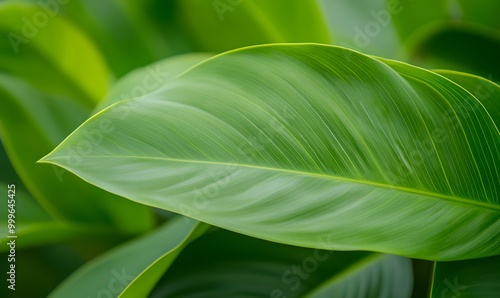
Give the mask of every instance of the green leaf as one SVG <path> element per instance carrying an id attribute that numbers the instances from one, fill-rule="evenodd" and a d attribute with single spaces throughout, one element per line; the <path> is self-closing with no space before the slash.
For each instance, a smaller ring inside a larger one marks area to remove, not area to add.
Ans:
<path id="1" fill-rule="evenodd" d="M 500 253 L 500 175 L 500 133 L 491 117 L 477 99 L 463 88 L 435 73 L 395 61 L 384 62 L 343 48 L 312 44 L 284 44 L 245 48 L 208 59 L 182 74 L 159 91 L 138 100 L 120 102 L 95 115 L 73 133 L 42 161 L 58 165 L 102 188 L 135 201 L 185 215 L 230 230 L 260 238 L 293 245 L 340 250 L 368 250 L 432 260 L 455 260 L 490 256 Z M 116 127 L 93 151 L 83 155 L 79 164 L 68 163 L 85 132 L 96 129 L 101 121 L 108 121 Z M 124 109 L 133 103 L 136 107 L 124 116 Z"/>
<path id="2" fill-rule="evenodd" d="M 37 160 L 58 143 L 89 116 L 89 110 L 74 101 L 59 97 L 42 94 L 20 80 L 0 74 L 0 132 L 7 153 L 16 171 L 29 191 L 48 214 L 54 219 L 99 225 L 101 229 L 109 229 L 111 225 L 126 233 L 134 233 L 143 231 L 150 228 L 153 224 L 149 208 L 132 203 L 124 200 L 90 185 L 71 174 L 56 167 L 36 164 Z M 87 137 L 98 140 L 103 130 L 112 130 L 112 126 L 104 124 L 98 130 L 87 133 Z M 80 150 L 90 150 L 82 142 Z M 101 233 L 98 229 L 94 228 L 96 235 Z M 70 162 L 77 162 L 77 158 Z M 129 220 L 134 217 L 134 221 Z"/>
<path id="3" fill-rule="evenodd" d="M 95 110 L 99 111 L 121 100 L 137 98 L 153 92 L 166 84 L 180 74 L 193 66 L 212 56 L 211 54 L 201 53 L 190 53 L 171 57 L 164 59 L 142 68 L 134 70 L 115 83 L 112 87 L 104 100 L 100 102 Z"/>
<path id="4" fill-rule="evenodd" d="M 472 260 L 449 262 L 436 262 L 434 272 L 432 291 L 431 298 L 446 298 L 450 297 L 473 298 L 479 297 L 484 298 L 496 298 L 500 292 L 500 255 L 497 256 Z"/>
<path id="5" fill-rule="evenodd" d="M 181 217 L 177 217 L 162 226 L 152 233 L 124 244 L 87 263 L 76 271 L 54 290 L 49 297 L 75 297 L 100 296 L 104 295 L 126 297 L 146 297 L 156 282 L 168 267 L 187 244 L 201 235 L 210 226 Z"/>
<path id="6" fill-rule="evenodd" d="M 314 291 L 306 296 L 310 298 L 346 297 L 411 297 L 412 282 L 411 260 L 393 255 L 387 255 L 375 254 L 357 263 L 353 264 L 345 274 L 333 277 L 327 281 Z"/>
<path id="7" fill-rule="evenodd" d="M 280 42 L 313 42 L 330 43 L 331 39 L 316 0 L 276 0 L 272 1 L 262 0 L 245 1 L 241 0 L 216 0 L 212 1 L 186 0 L 178 0 L 178 4 L 181 21 L 200 51 L 220 52 L 250 45 Z"/>
<path id="8" fill-rule="evenodd" d="M 0 8 L 0 33 L 3 37 L 0 41 L 0 71 L 21 77 L 32 85 L 44 91 L 73 98 L 89 108 L 94 106 L 106 93 L 109 80 L 109 73 L 104 61 L 92 42 L 75 27 L 57 14 L 49 15 L 42 7 L 33 5 L 16 3 L 1 3 Z"/>
<path id="9" fill-rule="evenodd" d="M 238 297 L 244 294 L 247 297 L 289 297 L 318 297 L 328 291 L 338 294 L 326 297 L 410 297 L 412 285 L 411 261 L 405 258 L 368 252 L 338 252 L 303 248 L 274 243 L 222 230 L 211 233 L 206 234 L 191 243 L 178 257 L 151 293 L 150 298 L 169 297 Z M 383 268 L 382 275 L 373 274 Z"/>

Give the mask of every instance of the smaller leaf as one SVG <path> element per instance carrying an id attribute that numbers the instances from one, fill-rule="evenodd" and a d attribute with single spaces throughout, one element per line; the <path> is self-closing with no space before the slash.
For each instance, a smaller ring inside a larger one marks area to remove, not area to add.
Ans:
<path id="1" fill-rule="evenodd" d="M 168 270 L 151 294 L 151 298 L 170 297 L 239 297 L 243 294 L 247 297 L 273 297 L 277 298 L 322 297 L 389 297 L 402 298 L 410 296 L 412 287 L 412 272 L 410 260 L 402 257 L 368 252 L 339 252 L 290 246 L 266 241 L 223 230 L 218 230 L 212 233 L 204 235 L 190 244 L 179 256 Z"/>
<path id="2" fill-rule="evenodd" d="M 497 298 L 500 292 L 500 255 L 491 257 L 461 261 L 445 262 L 436 262 L 434 272 L 432 291 L 431 298 L 447 298 L 451 297 L 470 298 Z"/>
<path id="3" fill-rule="evenodd" d="M 323 283 L 319 288 L 305 296 L 309 298 L 350 297 L 410 297 L 412 288 L 412 267 L 410 259 L 392 255 L 374 254 L 353 264 L 344 272 Z"/>
<path id="4" fill-rule="evenodd" d="M 121 292 L 122 297 L 146 297 L 156 281 L 175 258 L 189 242 L 201 235 L 209 226 L 198 222 L 181 217 L 177 217 L 150 234 L 122 245 L 87 263 L 74 273 L 54 290 L 49 297 L 81 297 L 105 295 L 116 295 Z"/>

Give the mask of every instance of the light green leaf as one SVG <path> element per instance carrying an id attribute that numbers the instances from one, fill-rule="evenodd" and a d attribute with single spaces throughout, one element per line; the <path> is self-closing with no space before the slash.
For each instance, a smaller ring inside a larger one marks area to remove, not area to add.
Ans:
<path id="1" fill-rule="evenodd" d="M 69 97 L 74 99 L 89 108 L 94 106 L 106 93 L 109 80 L 109 73 L 104 61 L 92 42 L 75 27 L 57 14 L 50 15 L 40 6 L 16 3 L 1 3 L 0 8 L 0 35 L 4 37 L 0 39 L 0 71 L 21 77 L 32 85 L 44 91 Z"/>
<path id="2" fill-rule="evenodd" d="M 222 0 L 177 0 L 181 21 L 185 26 L 187 32 L 191 34 L 193 41 L 201 51 L 220 52 L 250 45 L 280 42 L 313 42 L 330 43 L 331 39 L 316 0 L 255 0 L 251 1 L 235 0 L 226 1 Z"/>
<path id="3" fill-rule="evenodd" d="M 402 298 L 411 296 L 412 274 L 411 261 L 405 258 L 368 252 L 338 252 L 303 248 L 274 243 L 221 230 L 212 233 L 206 234 L 194 241 L 182 252 L 159 282 L 151 294 L 150 298 L 171 297 L 239 297 L 243 294 L 247 297 L 270 297 L 279 298 L 318 297 L 326 291 L 332 291 L 339 295 L 331 295 L 326 297 L 393 297 Z M 383 268 L 381 272 L 376 271 Z M 357 296 L 355 290 L 359 291 Z"/>
<path id="4" fill-rule="evenodd" d="M 187 71 L 158 91 L 135 101 L 117 103 L 92 117 L 42 160 L 68 169 L 85 180 L 109 191 L 139 202 L 178 213 L 230 230 L 260 238 L 293 245 L 340 250 L 368 250 L 432 260 L 455 260 L 490 256 L 500 253 L 500 153 L 500 133 L 491 117 L 477 99 L 464 89 L 435 73 L 395 61 L 384 62 L 343 48 L 311 44 L 281 44 L 240 49 L 209 59 Z M 108 121 L 116 127 L 93 151 L 83 155 L 79 164 L 68 163 L 86 131 L 96 129 L 101 121 Z M 124 117 L 123 108 L 132 103 L 137 106 Z"/>
<path id="5" fill-rule="evenodd" d="M 176 257 L 188 243 L 202 234 L 210 226 L 182 217 L 177 217 L 150 234 L 122 245 L 87 263 L 74 273 L 54 290 L 49 297 L 76 297 L 100 296 L 104 295 L 126 297 L 146 297 L 156 282 Z"/>
<path id="6" fill-rule="evenodd" d="M 59 97 L 42 94 L 20 80 L 4 75 L 0 75 L 0 131 L 6 151 L 16 171 L 29 191 L 48 214 L 54 219 L 99 225 L 101 229 L 109 229 L 112 225 L 123 232 L 128 233 L 140 232 L 150 228 L 153 224 L 149 208 L 132 203 L 124 200 L 90 185 L 71 174 L 56 167 L 36 164 L 37 160 L 58 143 L 89 116 L 89 110 L 74 101 Z M 103 130 L 112 130 L 112 126 L 104 124 L 96 131 L 88 132 L 87 137 L 98 140 Z M 91 150 L 83 142 L 79 150 Z M 98 229 L 94 228 L 96 234 L 101 233 Z M 79 158 L 71 160 L 76 163 Z"/>
<path id="7" fill-rule="evenodd" d="M 164 59 L 142 68 L 134 70 L 115 83 L 110 90 L 105 99 L 101 102 L 95 110 L 99 111 L 121 100 L 130 99 L 144 96 L 160 88 L 180 74 L 198 63 L 212 56 L 211 54 L 201 53 L 189 53 Z"/>
<path id="8" fill-rule="evenodd" d="M 496 298 L 500 292 L 500 255 L 492 257 L 462 261 L 446 262 L 436 262 L 434 272 L 432 291 L 431 298 L 449 298 L 453 297 L 468 298 Z"/>

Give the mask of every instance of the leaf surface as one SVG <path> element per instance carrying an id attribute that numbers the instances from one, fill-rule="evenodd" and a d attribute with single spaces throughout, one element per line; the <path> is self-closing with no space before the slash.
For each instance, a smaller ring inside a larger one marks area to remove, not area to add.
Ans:
<path id="1" fill-rule="evenodd" d="M 95 115 L 42 160 L 61 166 L 99 187 L 141 203 L 172 211 L 230 230 L 256 237 L 292 245 L 340 250 L 368 250 L 433 260 L 455 260 L 488 256 L 500 253 L 500 169 L 500 135 L 493 119 L 477 99 L 463 88 L 435 73 L 395 61 L 382 61 L 343 48 L 311 44 L 282 44 L 247 48 L 226 53 L 207 60 L 184 73 L 158 91 L 141 98 L 134 110 L 124 116 L 123 109 L 128 102 L 120 102 Z M 117 127 L 91 153 L 82 155 L 79 165 L 68 163 L 85 131 L 94 129 L 104 119 Z"/>
<path id="2" fill-rule="evenodd" d="M 447 70 L 434 70 L 434 72 L 444 76 L 458 84 L 464 88 L 477 98 L 488 112 L 498 128 L 500 126 L 500 86 L 497 84 L 491 81 L 481 77 L 469 74 Z"/>

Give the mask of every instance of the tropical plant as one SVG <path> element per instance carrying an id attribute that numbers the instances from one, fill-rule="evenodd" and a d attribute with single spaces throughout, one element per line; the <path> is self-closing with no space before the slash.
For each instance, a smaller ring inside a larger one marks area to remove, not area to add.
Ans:
<path id="1" fill-rule="evenodd" d="M 500 8 L 497 1 L 487 1 L 487 7 L 467 1 L 232 0 L 132 1 L 4 1 L 0 8 L 0 89 L 1 185 L 7 200 L 0 210 L 8 225 L 2 225 L 1 261 L 7 269 L 7 285 L 0 290 L 5 297 L 240 297 L 495 297 L 500 293 L 500 93 L 497 52 L 500 47 L 500 24 L 493 13 Z M 469 48 L 457 47 L 466 43 L 474 45 Z"/>

